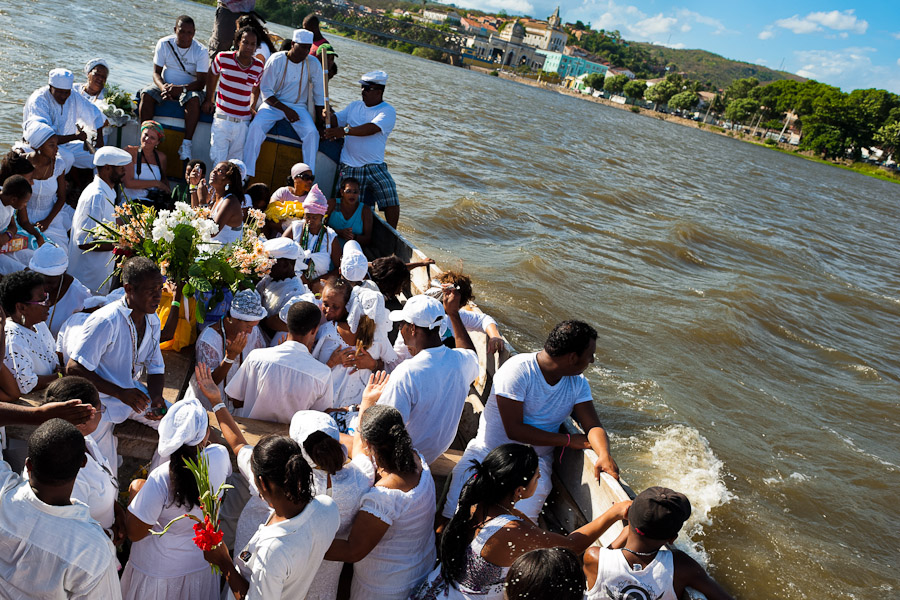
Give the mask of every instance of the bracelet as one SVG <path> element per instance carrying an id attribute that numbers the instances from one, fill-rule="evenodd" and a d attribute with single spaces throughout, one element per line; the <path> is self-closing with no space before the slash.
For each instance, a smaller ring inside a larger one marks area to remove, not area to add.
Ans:
<path id="1" fill-rule="evenodd" d="M 171 306 L 176 308 L 181 306 L 181 305 L 180 301 L 174 300 L 171 302 Z"/>
<path id="2" fill-rule="evenodd" d="M 222 409 L 226 408 L 226 406 L 224 402 L 220 402 L 212 408 L 212 412 L 216 413 L 217 412 Z"/>
<path id="3" fill-rule="evenodd" d="M 58 378 L 60 379 L 64 377 L 63 373 L 60 370 L 58 373 Z"/>
<path id="4" fill-rule="evenodd" d="M 566 448 L 569 447 L 571 440 L 571 435 L 568 433 L 566 433 L 567 437 L 567 443 L 563 447 L 560 453 L 559 459 L 559 463 L 562 464 L 562 461 L 564 453 Z"/>
<path id="5" fill-rule="evenodd" d="M 193 184 L 189 184 L 189 190 L 191 191 L 195 191 L 198 189 L 198 185 Z"/>
<path id="6" fill-rule="evenodd" d="M 226 355 L 222 362 L 224 363 L 222 364 L 232 364 L 235 362 L 234 359 L 231 359 L 226 356 L 228 355 Z"/>

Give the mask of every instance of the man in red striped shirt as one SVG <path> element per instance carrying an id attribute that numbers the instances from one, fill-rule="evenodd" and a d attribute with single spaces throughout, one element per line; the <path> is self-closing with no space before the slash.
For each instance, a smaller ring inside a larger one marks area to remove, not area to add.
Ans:
<path id="1" fill-rule="evenodd" d="M 255 107 L 259 96 L 259 84 L 265 64 L 255 54 L 259 43 L 255 31 L 249 26 L 236 31 L 234 42 L 235 51 L 219 52 L 211 64 L 208 79 L 207 99 L 204 108 L 209 113 L 212 109 L 212 99 L 215 98 L 215 109 L 210 140 L 210 157 L 214 165 L 234 158 L 242 159 L 244 143 L 250 122 L 256 111 Z"/>

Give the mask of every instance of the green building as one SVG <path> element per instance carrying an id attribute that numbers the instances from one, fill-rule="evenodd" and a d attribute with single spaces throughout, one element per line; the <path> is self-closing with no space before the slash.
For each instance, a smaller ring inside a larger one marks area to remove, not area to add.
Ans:
<path id="1" fill-rule="evenodd" d="M 554 52 L 538 49 L 534 53 L 543 55 L 545 58 L 543 66 L 543 71 L 548 72 L 556 72 L 562 79 L 568 76 L 577 77 L 587 74 L 600 73 L 605 76 L 608 70 L 608 66 L 589 61 L 583 58 L 566 55 L 558 52 Z"/>

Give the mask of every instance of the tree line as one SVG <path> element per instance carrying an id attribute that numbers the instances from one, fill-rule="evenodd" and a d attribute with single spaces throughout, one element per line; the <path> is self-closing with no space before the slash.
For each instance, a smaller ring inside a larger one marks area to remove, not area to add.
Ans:
<path id="1" fill-rule="evenodd" d="M 801 134 L 800 150 L 808 150 L 827 159 L 851 158 L 858 160 L 864 148 L 881 148 L 887 157 L 900 158 L 900 96 L 881 89 L 856 90 L 846 93 L 835 87 L 812 80 L 803 81 L 781 80 L 763 85 L 753 77 L 735 80 L 716 95 L 704 109 L 736 124 L 767 130 L 793 129 Z M 603 89 L 613 94 L 622 94 L 634 99 L 644 99 L 659 106 L 665 105 L 672 109 L 689 110 L 699 106 L 701 85 L 674 73 L 649 88 L 644 80 L 631 80 L 625 75 L 606 76 L 596 73 L 585 77 L 585 85 L 598 90 Z"/>

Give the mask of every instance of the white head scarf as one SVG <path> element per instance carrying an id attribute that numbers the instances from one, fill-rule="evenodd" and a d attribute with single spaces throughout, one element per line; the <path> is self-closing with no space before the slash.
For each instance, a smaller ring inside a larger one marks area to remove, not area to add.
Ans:
<path id="1" fill-rule="evenodd" d="M 313 433 L 317 431 L 322 431 L 334 439 L 340 442 L 340 435 L 336 422 L 327 414 L 319 411 L 307 410 L 295 412 L 291 420 L 289 431 L 290 437 L 300 445 L 302 454 L 305 459 L 313 469 L 318 468 L 307 453 L 303 445 L 307 438 Z"/>
<path id="2" fill-rule="evenodd" d="M 25 130 L 24 135 L 25 140 L 32 149 L 37 150 L 47 142 L 55 133 L 54 129 L 49 125 L 43 121 L 39 120 L 31 120 L 28 124 Z"/>
<path id="3" fill-rule="evenodd" d="M 100 58 L 94 58 L 86 63 L 84 67 L 84 73 L 86 77 L 95 67 L 100 66 L 106 67 L 109 71 L 109 65 L 104 59 Z"/>
<path id="4" fill-rule="evenodd" d="M 57 276 L 63 274 L 66 270 L 68 266 L 68 252 L 60 247 L 55 246 L 51 243 L 45 243 L 36 250 L 29 262 L 29 268 L 33 271 L 40 273 L 47 276 Z"/>
<path id="5" fill-rule="evenodd" d="M 256 290 L 246 289 L 238 292 L 234 295 L 230 309 L 230 317 L 244 321 L 259 321 L 267 317 L 267 313 L 261 302 L 259 294 Z"/>
<path id="6" fill-rule="evenodd" d="M 282 258 L 295 260 L 299 258 L 300 254 L 300 246 L 292 240 L 284 237 L 278 237 L 264 242 L 263 247 L 270 257 L 274 259 Z"/>
<path id="7" fill-rule="evenodd" d="M 197 398 L 186 398 L 172 405 L 159 423 L 159 439 L 157 451 L 162 458 L 167 458 L 183 445 L 195 446 L 201 443 L 205 438 L 209 424 L 207 412 Z"/>
<path id="8" fill-rule="evenodd" d="M 356 287 L 352 289 L 350 301 L 347 306 L 348 314 L 348 323 L 352 332 L 356 334 L 361 316 L 365 315 L 374 321 L 376 325 L 376 336 L 389 331 L 391 326 L 391 320 L 388 311 L 385 306 L 384 296 L 380 293 L 364 287 Z"/>
<path id="9" fill-rule="evenodd" d="M 287 316 L 290 309 L 294 304 L 300 301 L 306 301 L 321 307 L 321 301 L 316 299 L 315 294 L 308 292 L 301 295 L 297 295 L 293 296 L 286 301 L 278 313 L 279 318 L 282 322 L 287 323 Z"/>
<path id="10" fill-rule="evenodd" d="M 359 282 L 364 280 L 368 270 L 368 260 L 364 254 L 360 245 L 354 240 L 349 240 L 344 246 L 340 266 L 340 271 L 342 276 L 349 281 L 354 282 Z"/>

